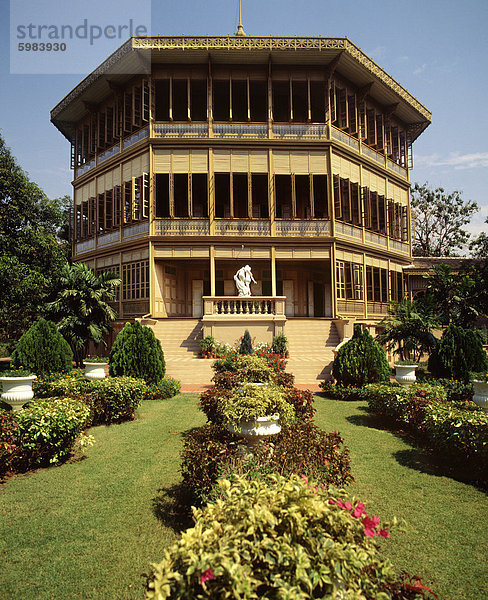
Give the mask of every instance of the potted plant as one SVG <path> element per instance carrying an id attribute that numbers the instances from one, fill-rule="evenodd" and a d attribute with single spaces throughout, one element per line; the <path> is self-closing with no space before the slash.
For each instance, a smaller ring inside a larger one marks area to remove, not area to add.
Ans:
<path id="1" fill-rule="evenodd" d="M 15 412 L 21 410 L 22 406 L 32 399 L 34 395 L 32 388 L 32 382 L 37 376 L 32 374 L 30 370 L 21 367 L 13 370 L 4 371 L 0 377 L 0 381 L 2 385 L 2 392 L 1 397 L 2 401 L 10 405 Z"/>
<path id="2" fill-rule="evenodd" d="M 416 382 L 416 376 L 415 371 L 418 366 L 419 365 L 410 360 L 403 360 L 395 362 L 395 378 L 398 383 L 403 386 L 408 386 Z"/>
<path id="3" fill-rule="evenodd" d="M 204 338 L 199 342 L 201 349 L 200 353 L 202 357 L 207 358 L 216 357 L 216 351 L 217 343 L 214 337 L 209 335 Z"/>
<path id="4" fill-rule="evenodd" d="M 474 402 L 485 411 L 488 411 L 488 373 L 483 374 L 475 374 L 472 381 L 474 390 L 473 399 Z"/>
<path id="5" fill-rule="evenodd" d="M 229 430 L 246 439 L 248 443 L 253 444 L 266 437 L 278 434 L 281 430 L 281 425 L 293 422 L 295 415 L 294 407 L 288 402 L 282 389 L 276 386 L 257 387 L 245 383 L 241 388 L 237 389 L 227 398 L 222 398 L 218 405 L 218 409 Z"/>
<path id="6" fill-rule="evenodd" d="M 95 356 L 89 356 L 84 360 L 85 372 L 85 379 L 92 381 L 104 379 L 106 376 L 106 368 L 109 364 L 109 360 L 107 357 Z"/>

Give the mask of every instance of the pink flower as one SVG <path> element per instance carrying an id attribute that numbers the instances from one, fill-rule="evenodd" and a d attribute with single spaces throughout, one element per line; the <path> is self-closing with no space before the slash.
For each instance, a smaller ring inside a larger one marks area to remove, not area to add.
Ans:
<path id="1" fill-rule="evenodd" d="M 349 502 L 345 502 L 344 506 L 346 510 L 350 511 L 352 508 L 352 504 Z"/>
<path id="2" fill-rule="evenodd" d="M 355 508 L 352 514 L 353 516 L 354 517 L 359 519 L 362 515 L 362 514 L 366 514 L 364 510 L 364 504 L 362 503 L 358 503 Z"/>
<path id="3" fill-rule="evenodd" d="M 211 580 L 215 578 L 213 571 L 209 568 L 208 568 L 201 574 L 200 579 L 200 584 L 202 584 L 206 582 L 207 580 Z"/>
<path id="4" fill-rule="evenodd" d="M 366 536 L 370 537 L 374 537 L 375 535 L 375 530 L 367 527 L 366 526 L 364 532 Z"/>
<path id="5" fill-rule="evenodd" d="M 390 537 L 390 533 L 385 529 L 381 529 L 378 533 L 378 535 L 385 538 L 389 538 Z"/>
<path id="6" fill-rule="evenodd" d="M 329 505 L 335 505 L 336 503 L 333 499 L 329 499 L 328 502 Z"/>

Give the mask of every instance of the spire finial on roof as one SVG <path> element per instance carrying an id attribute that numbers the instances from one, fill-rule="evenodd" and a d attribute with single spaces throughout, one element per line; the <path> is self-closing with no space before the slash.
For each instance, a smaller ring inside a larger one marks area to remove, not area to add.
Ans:
<path id="1" fill-rule="evenodd" d="M 241 0 L 239 0 L 239 20 L 238 29 L 236 33 L 236 36 L 242 37 L 246 36 L 246 34 L 243 29 L 242 23 L 241 12 Z"/>

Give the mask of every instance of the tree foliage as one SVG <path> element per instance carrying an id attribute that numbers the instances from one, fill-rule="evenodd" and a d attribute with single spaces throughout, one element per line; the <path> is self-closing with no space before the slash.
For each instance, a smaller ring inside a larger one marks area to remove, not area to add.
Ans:
<path id="1" fill-rule="evenodd" d="M 333 364 L 332 373 L 338 384 L 345 385 L 361 386 L 367 383 L 389 382 L 391 370 L 384 350 L 372 337 L 367 329 L 362 330 L 361 325 L 355 325 L 353 337 L 339 348 Z"/>
<path id="2" fill-rule="evenodd" d="M 59 284 L 59 291 L 56 298 L 47 308 L 54 321 L 58 324 L 59 329 L 72 348 L 77 365 L 81 365 L 83 359 L 86 355 L 89 341 L 97 343 L 104 343 L 103 336 L 111 330 L 111 323 L 116 317 L 116 313 L 109 303 L 115 300 L 115 291 L 120 282 L 118 275 L 111 272 L 104 272 L 97 276 L 92 271 L 85 263 L 76 263 L 71 265 L 65 264 L 62 269 Z"/>
<path id="3" fill-rule="evenodd" d="M 483 258 L 488 260 L 488 234 L 482 231 L 470 244 L 470 249 L 473 256 L 477 258 Z M 484 222 L 488 225 L 488 216 Z"/>
<path id="4" fill-rule="evenodd" d="M 442 188 L 431 189 L 426 182 L 423 186 L 416 183 L 412 186 L 411 199 L 413 239 L 413 255 L 427 257 L 452 256 L 469 241 L 469 234 L 464 228 L 469 222 L 471 217 L 479 208 L 476 202 L 463 200 L 460 192 L 456 190 L 449 194 Z"/>
<path id="5" fill-rule="evenodd" d="M 469 381 L 470 372 L 486 372 L 488 368 L 488 358 L 483 346 L 483 339 L 479 330 L 465 329 L 456 325 L 450 325 L 444 331 L 441 339 L 429 357 L 428 368 L 435 378 L 451 378 L 465 382 Z"/>
<path id="6" fill-rule="evenodd" d="M 442 324 L 448 325 L 452 323 L 464 327 L 470 327 L 481 317 L 488 316 L 488 265 L 465 264 L 458 272 L 453 272 L 449 265 L 442 264 L 432 268 L 426 277 L 427 281 L 427 295 L 432 297 L 435 304 L 435 310 Z"/>
<path id="7" fill-rule="evenodd" d="M 18 339 L 41 313 L 42 307 L 52 292 L 57 273 L 66 260 L 67 245 L 62 245 L 57 237 L 58 228 L 62 225 L 65 214 L 63 200 L 50 200 L 36 184 L 29 180 L 28 176 L 19 166 L 6 145 L 4 140 L 0 135 L 0 290 L 0 339 Z"/>
<path id="8" fill-rule="evenodd" d="M 117 376 L 125 375 L 145 380 L 147 382 L 158 382 L 165 376 L 165 361 L 160 342 L 155 336 L 152 329 L 137 322 L 127 323 L 117 337 L 110 353 L 110 376 Z"/>
<path id="9" fill-rule="evenodd" d="M 12 354 L 12 365 L 17 368 L 21 366 L 32 371 L 35 375 L 50 372 L 62 372 L 69 371 L 72 367 L 73 353 L 68 343 L 63 337 L 53 322 L 41 318 L 33 324 L 26 333 L 22 335 Z"/>
<path id="10" fill-rule="evenodd" d="M 423 353 L 428 353 L 435 347 L 436 341 L 431 331 L 438 323 L 434 313 L 434 306 L 432 302 L 411 301 L 404 297 L 400 302 L 391 302 L 388 316 L 383 319 L 380 324 L 384 329 L 376 338 L 379 343 L 386 346 L 388 350 L 393 350 L 394 354 L 399 355 L 400 360 L 408 360 L 419 361 Z"/>

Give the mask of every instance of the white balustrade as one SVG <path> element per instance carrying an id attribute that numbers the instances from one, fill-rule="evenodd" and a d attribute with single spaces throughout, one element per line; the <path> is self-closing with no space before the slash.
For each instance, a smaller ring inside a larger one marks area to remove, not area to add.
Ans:
<path id="1" fill-rule="evenodd" d="M 279 316 L 284 315 L 284 305 L 285 297 L 277 296 L 257 296 L 253 297 L 221 296 L 209 296 L 204 298 L 205 316 L 241 316 L 239 317 Z"/>

